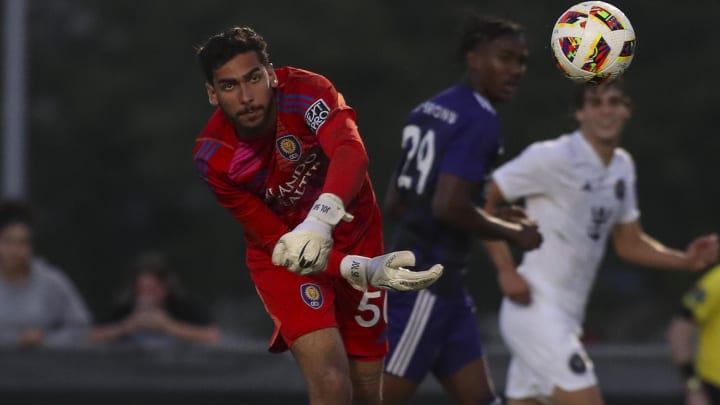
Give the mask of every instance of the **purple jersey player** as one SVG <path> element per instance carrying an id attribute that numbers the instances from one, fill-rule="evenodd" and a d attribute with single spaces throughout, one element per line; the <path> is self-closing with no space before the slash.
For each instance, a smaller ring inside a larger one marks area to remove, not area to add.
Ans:
<path id="1" fill-rule="evenodd" d="M 384 404 L 400 404 L 410 398 L 429 371 L 437 378 L 458 404 L 491 404 L 495 399 L 487 373 L 478 329 L 473 312 L 473 303 L 465 287 L 464 276 L 468 266 L 472 240 L 476 237 L 504 240 L 522 249 L 534 249 L 543 241 L 535 225 L 523 220 L 520 211 L 512 211 L 502 219 L 481 210 L 482 202 L 473 198 L 483 190 L 485 179 L 499 151 L 499 124 L 494 105 L 511 97 L 525 69 L 527 51 L 522 28 L 513 22 L 472 15 L 467 21 L 460 43 L 460 57 L 466 68 L 466 74 L 461 83 L 442 92 L 419 105 L 410 114 L 402 133 L 402 155 L 388 190 L 386 212 L 399 219 L 390 247 L 413 250 L 420 268 L 429 264 L 444 263 L 445 275 L 435 284 L 424 291 L 388 295 L 390 355 L 385 359 Z"/>

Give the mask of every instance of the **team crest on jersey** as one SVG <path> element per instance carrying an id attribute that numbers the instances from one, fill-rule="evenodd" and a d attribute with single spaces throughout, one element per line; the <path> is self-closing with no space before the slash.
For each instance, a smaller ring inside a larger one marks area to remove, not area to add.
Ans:
<path id="1" fill-rule="evenodd" d="M 306 283 L 300 286 L 300 290 L 301 296 L 304 302 L 309 306 L 314 309 L 318 309 L 322 307 L 323 303 L 323 299 L 322 292 L 320 288 L 317 284 L 311 283 Z"/>
<path id="2" fill-rule="evenodd" d="M 299 160 L 302 154 L 302 147 L 300 143 L 297 138 L 293 135 L 286 135 L 277 139 L 276 142 L 277 148 L 280 154 L 286 159 L 294 162 Z"/>
<path id="3" fill-rule="evenodd" d="M 620 179 L 616 182 L 615 187 L 615 195 L 617 199 L 621 201 L 624 200 L 626 192 L 626 188 L 625 184 L 624 179 Z"/>
<path id="4" fill-rule="evenodd" d="M 330 109 L 326 103 L 321 99 L 317 99 L 308 109 L 305 114 L 305 120 L 308 126 L 312 129 L 316 134 L 320 127 L 324 124 L 328 117 L 330 112 Z"/>
<path id="5" fill-rule="evenodd" d="M 577 353 L 573 353 L 570 358 L 568 364 L 571 371 L 576 374 L 582 374 L 586 372 L 588 367 L 587 366 L 587 362 L 583 355 Z"/>

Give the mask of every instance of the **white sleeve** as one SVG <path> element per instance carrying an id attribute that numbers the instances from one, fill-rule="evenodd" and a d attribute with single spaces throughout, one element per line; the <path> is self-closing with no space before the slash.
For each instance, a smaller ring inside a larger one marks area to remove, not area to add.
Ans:
<path id="1" fill-rule="evenodd" d="M 523 151 L 520 155 L 504 164 L 493 172 L 492 177 L 502 193 L 505 199 L 512 202 L 520 198 L 526 197 L 547 192 L 548 186 L 547 182 L 553 177 L 548 175 L 548 160 L 552 152 L 545 142 L 532 144 Z"/>

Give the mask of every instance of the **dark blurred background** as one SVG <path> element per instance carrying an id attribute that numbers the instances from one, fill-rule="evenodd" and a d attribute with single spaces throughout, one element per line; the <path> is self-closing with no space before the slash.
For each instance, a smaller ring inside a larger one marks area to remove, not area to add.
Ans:
<path id="1" fill-rule="evenodd" d="M 96 317 L 108 309 L 110 295 L 125 279 L 131 259 L 139 252 L 150 249 L 166 251 L 185 282 L 212 307 L 224 329 L 264 341 L 272 329 L 245 268 L 241 228 L 220 206 L 195 174 L 191 160 L 193 141 L 212 111 L 207 101 L 194 49 L 210 35 L 233 25 L 251 25 L 266 37 L 274 66 L 292 65 L 325 74 L 357 111 L 360 128 L 371 159 L 370 173 L 380 199 L 398 155 L 400 132 L 406 114 L 418 103 L 458 80 L 463 68 L 454 60 L 459 22 L 467 9 L 513 19 L 526 26 L 530 49 L 529 68 L 515 99 L 499 108 L 507 159 L 532 141 L 554 137 L 573 128 L 568 106 L 572 84 L 555 69 L 548 44 L 553 23 L 573 1 L 536 0 L 450 1 L 232 1 L 224 0 L 166 1 L 27 0 L 27 197 L 38 211 L 37 252 L 64 269 L 78 287 Z M 715 177 L 720 171 L 717 111 L 720 104 L 718 1 L 696 0 L 691 2 L 620 0 L 612 2 L 629 16 L 638 36 L 637 54 L 627 74 L 635 112 L 622 141 L 635 158 L 639 178 L 638 189 L 643 223 L 647 232 L 673 247 L 683 248 L 695 235 L 719 230 L 715 207 L 720 188 Z M 620 263 L 611 253 L 604 263 L 589 306 L 586 330 L 590 342 L 619 343 L 664 343 L 664 328 L 678 305 L 680 295 L 698 276 L 649 270 Z M 477 267 L 471 274 L 471 288 L 477 300 L 480 319 L 491 343 L 497 339 L 494 319 L 500 296 L 492 269 L 478 248 Z"/>

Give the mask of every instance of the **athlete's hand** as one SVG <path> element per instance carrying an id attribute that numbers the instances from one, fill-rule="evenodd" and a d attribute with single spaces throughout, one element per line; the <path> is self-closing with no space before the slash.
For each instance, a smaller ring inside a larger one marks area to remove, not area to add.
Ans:
<path id="1" fill-rule="evenodd" d="M 436 281 L 442 274 L 444 266 L 437 264 L 424 271 L 411 271 L 402 266 L 413 266 L 415 262 L 415 255 L 410 251 L 398 251 L 373 258 L 351 255 L 346 256 L 342 261 L 340 266 L 341 274 L 356 290 L 366 291 L 369 285 L 380 289 L 396 291 L 413 291 L 426 288 Z"/>
<path id="2" fill-rule="evenodd" d="M 531 302 L 531 296 L 529 284 L 527 282 L 514 268 L 498 272 L 498 281 L 504 296 L 516 303 L 522 305 L 529 305 Z"/>
<path id="3" fill-rule="evenodd" d="M 516 205 L 511 205 L 507 206 L 502 206 L 497 208 L 493 214 L 495 216 L 506 221 L 513 222 L 520 222 L 528 220 L 526 212 L 524 208 Z"/>
<path id="4" fill-rule="evenodd" d="M 685 253 L 688 261 L 688 268 L 693 271 L 703 270 L 718 261 L 719 246 L 718 245 L 718 234 L 710 234 L 694 239 L 688 246 Z"/>
<path id="5" fill-rule="evenodd" d="M 697 387 L 685 387 L 685 405 L 712 405 L 709 399 L 701 385 Z"/>
<path id="6" fill-rule="evenodd" d="M 532 221 L 526 219 L 517 223 L 520 227 L 519 231 L 515 233 L 513 239 L 508 241 L 515 246 L 525 251 L 536 249 L 541 245 L 543 238 L 538 229 L 537 224 Z"/>
<path id="7" fill-rule="evenodd" d="M 272 257 L 273 264 L 285 267 L 291 271 L 303 275 L 307 275 L 323 271 L 326 267 L 329 255 L 333 245 L 332 231 L 340 220 L 351 221 L 353 216 L 345 212 L 342 200 L 334 194 L 322 193 L 313 205 L 305 220 L 279 239 L 273 250 Z"/>

